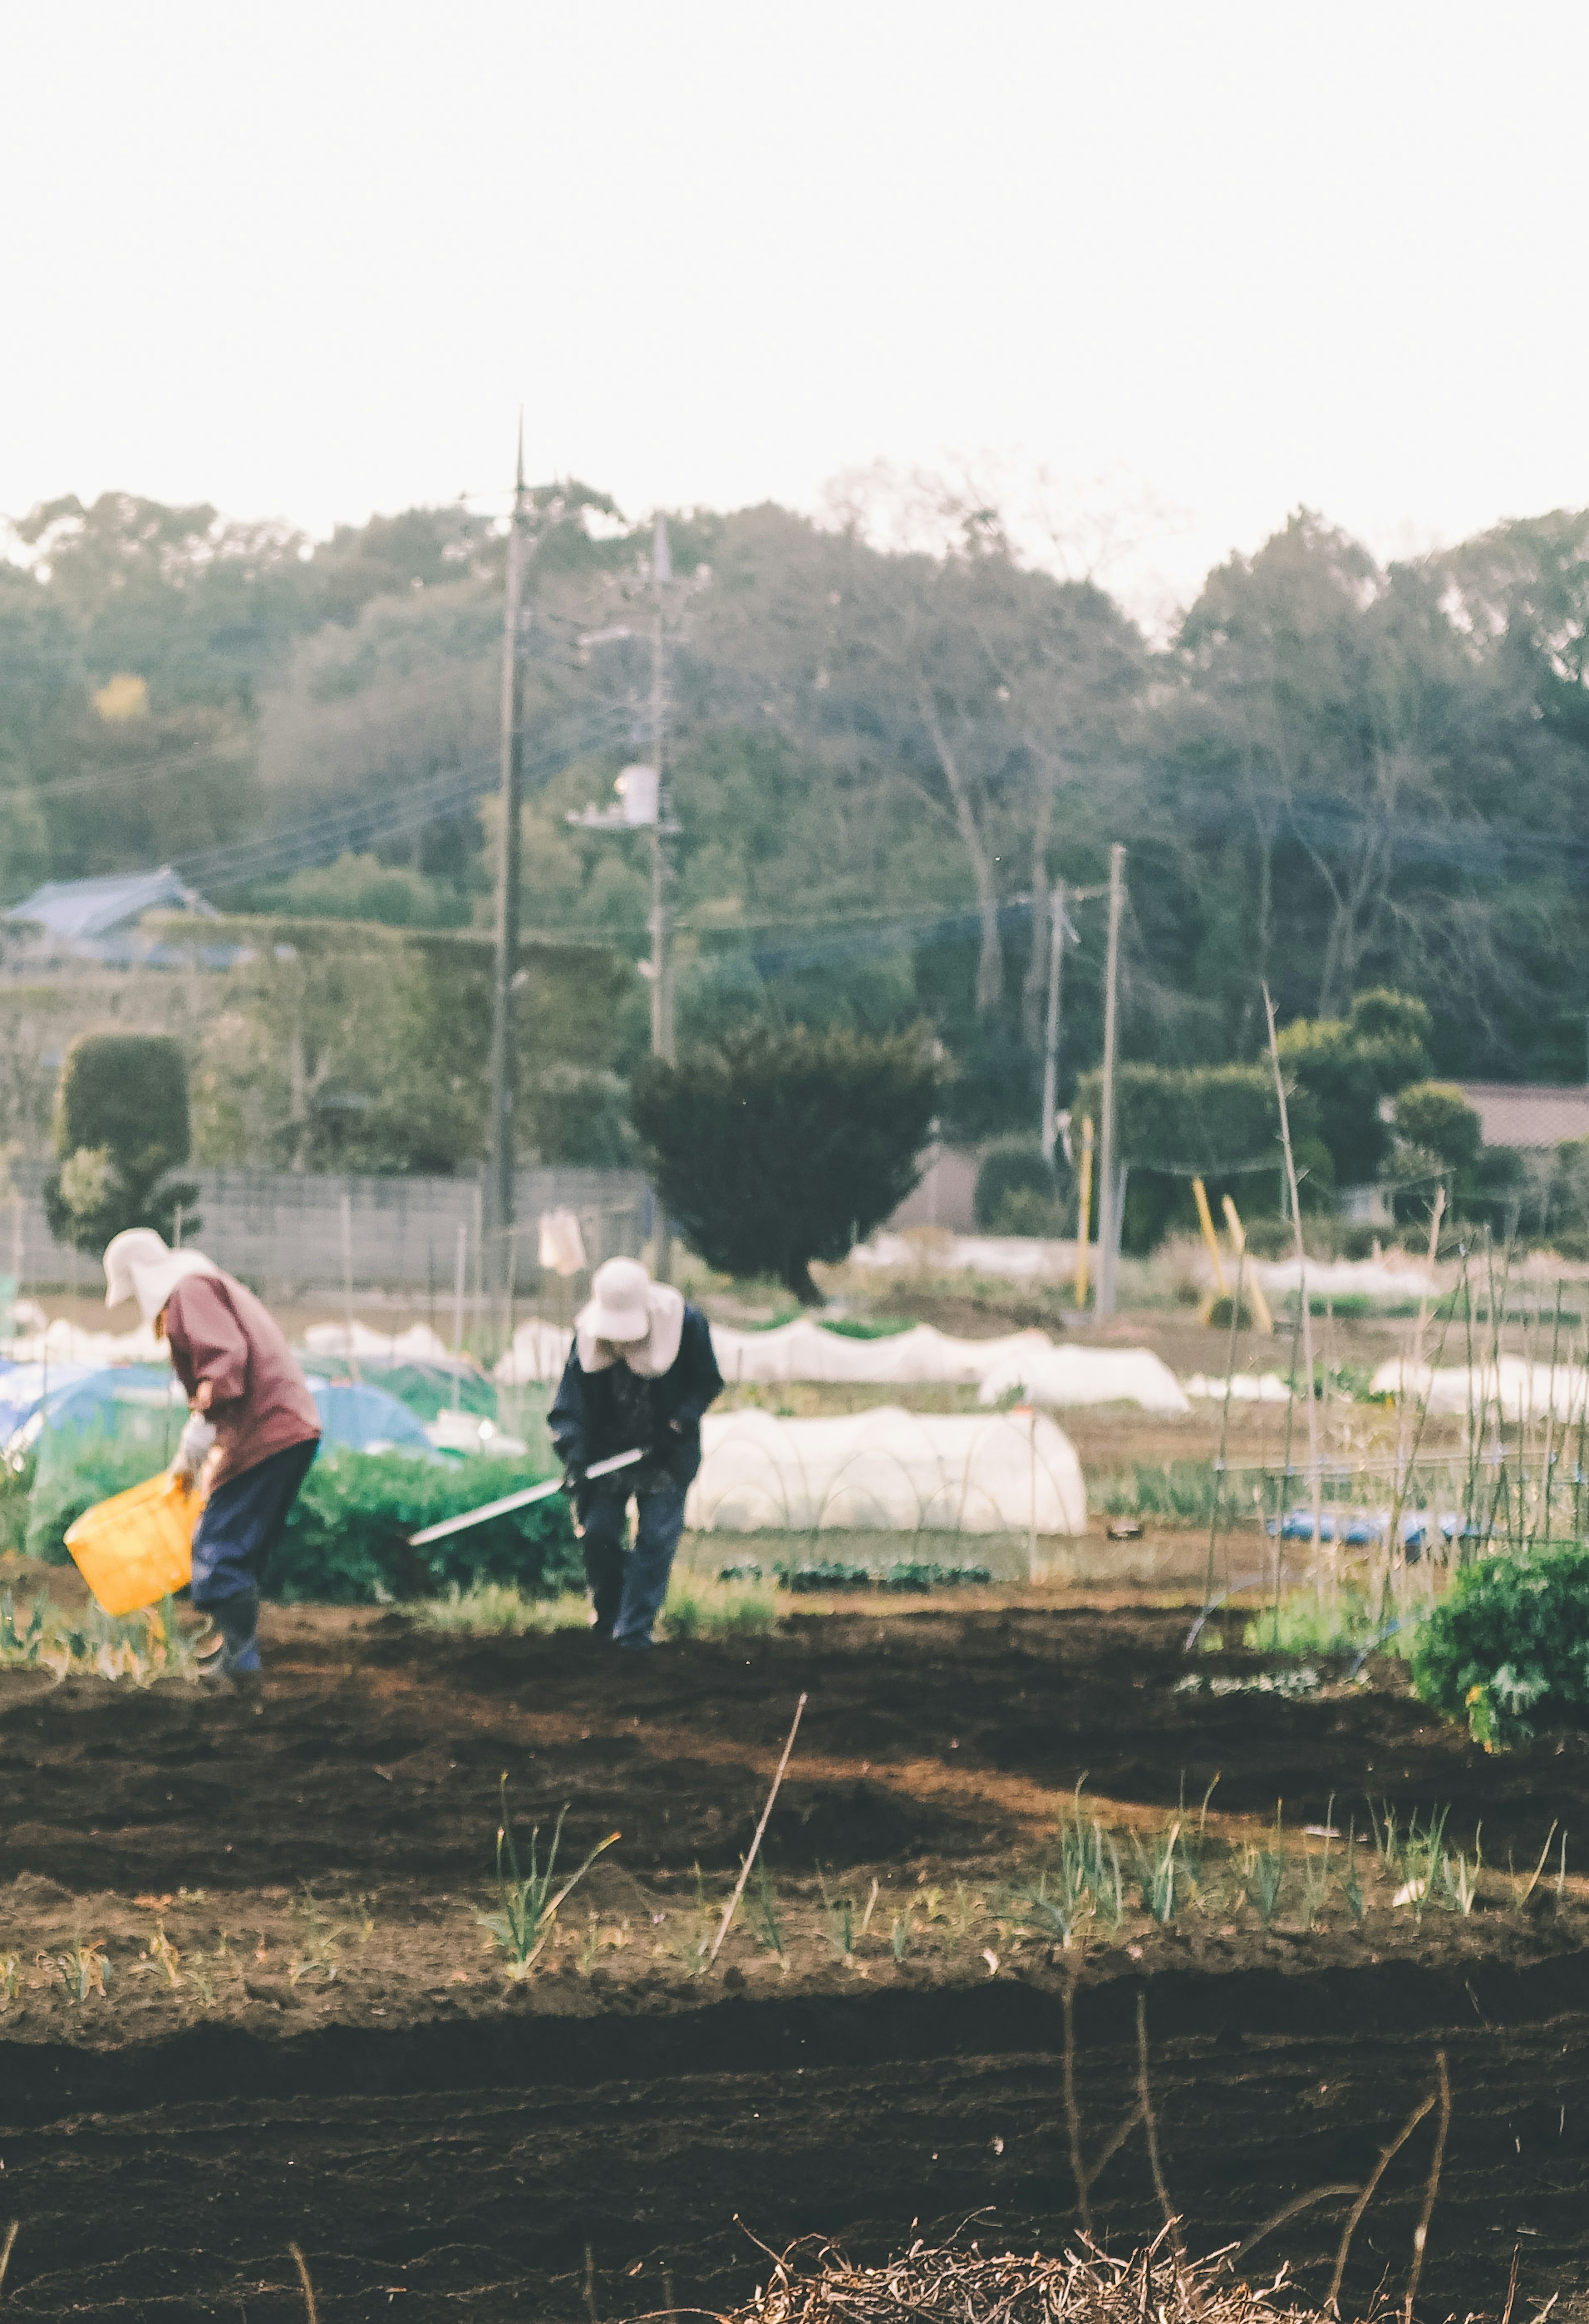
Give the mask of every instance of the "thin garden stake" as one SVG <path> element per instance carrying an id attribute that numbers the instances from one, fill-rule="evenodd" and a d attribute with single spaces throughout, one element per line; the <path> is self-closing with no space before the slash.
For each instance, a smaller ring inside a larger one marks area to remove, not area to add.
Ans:
<path id="1" fill-rule="evenodd" d="M 743 1861 L 739 1878 L 724 1913 L 705 1964 L 708 1970 L 715 1961 L 743 1893 L 751 1868 L 759 1848 L 790 1757 L 808 1695 L 804 1691 L 798 1700 L 791 1729 L 765 1805 L 749 1849 Z"/>
<path id="2" fill-rule="evenodd" d="M 1314 1519 L 1313 1549 L 1317 1563 L 1320 1538 L 1322 1480 L 1318 1449 L 1310 1309 L 1306 1274 L 1306 1253 L 1300 1208 L 1299 1186 L 1289 1125 L 1289 1114 L 1278 1048 L 1274 1007 L 1266 982 L 1263 987 L 1287 1176 L 1290 1198 L 1299 1273 L 1298 1293 L 1308 1401 L 1309 1450 Z"/>
<path id="3" fill-rule="evenodd" d="M 1283 1527 L 1286 1501 L 1289 1498 L 1292 1458 L 1300 1311 L 1300 1304 L 1294 1318 L 1289 1376 L 1290 1388 L 1286 1414 L 1281 1474 L 1277 1489 L 1274 1536 L 1273 1583 L 1272 1615 L 1272 1641 L 1277 1647 L 1279 1636 L 1279 1609 L 1281 1588 L 1281 1570 L 1284 1548 Z"/>
<path id="4" fill-rule="evenodd" d="M 1214 1594 L 1216 1552 L 1219 1517 L 1225 1489 L 1229 1416 L 1232 1395 L 1237 1337 L 1241 1313 L 1246 1257 L 1245 1239 L 1239 1250 L 1236 1286 L 1231 1314 L 1231 1323 L 1218 1454 L 1215 1470 L 1204 1604 L 1205 1616 L 1211 1610 Z"/>
<path id="5" fill-rule="evenodd" d="M 1556 1381 L 1558 1361 L 1562 1315 L 1561 1307 L 1562 1282 L 1558 1277 L 1556 1292 L 1544 1458 L 1544 1509 L 1543 1539 L 1548 1545 L 1551 1537 L 1551 1516 L 1555 1455 L 1554 1443 Z"/>
<path id="6" fill-rule="evenodd" d="M 1413 2256 L 1404 2303 L 1404 2324 L 1412 2324 L 1414 2301 L 1426 2251 L 1428 2229 L 1439 2184 L 1451 2116 L 1451 2094 L 1446 2052 L 1437 2051 L 1439 2112 L 1433 2155 L 1421 2212 L 1413 2237 Z"/>

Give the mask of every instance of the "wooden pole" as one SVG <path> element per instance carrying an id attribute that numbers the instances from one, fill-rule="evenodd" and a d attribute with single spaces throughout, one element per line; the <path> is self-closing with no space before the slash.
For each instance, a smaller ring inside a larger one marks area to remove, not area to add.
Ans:
<path id="1" fill-rule="evenodd" d="M 1090 1115 L 1082 1120 L 1079 1173 L 1075 1274 L 1075 1296 L 1079 1311 L 1086 1308 L 1088 1294 L 1090 1220 L 1094 1146 L 1094 1125 Z"/>
<path id="2" fill-rule="evenodd" d="M 1067 925 L 1064 881 L 1055 882 L 1051 899 L 1051 926 L 1046 1028 L 1040 1143 L 1043 1161 L 1052 1168 L 1057 1136 L 1057 1106 L 1063 942 Z"/>
<path id="3" fill-rule="evenodd" d="M 514 980 L 518 967 L 522 866 L 523 716 L 520 605 L 527 547 L 527 508 L 521 418 L 511 522 L 507 545 L 507 570 L 501 715 L 501 847 L 497 883 L 491 1074 L 489 1214 L 492 1251 L 505 1273 L 508 1234 L 513 1223 L 515 1187 L 515 1115 L 518 1083 Z"/>
<path id="4" fill-rule="evenodd" d="M 1123 874 L 1125 848 L 1117 842 L 1110 849 L 1107 938 L 1105 987 L 1105 1019 L 1100 1135 L 1098 1223 L 1099 1259 L 1097 1312 L 1101 1314 L 1114 1313 L 1116 1295 L 1116 1259 L 1122 1222 L 1116 1215 L 1115 1089 L 1117 1046 L 1119 941 L 1124 897 Z"/>
<path id="5" fill-rule="evenodd" d="M 1286 1172 L 1291 1207 L 1299 1275 L 1300 1319 L 1306 1383 L 1309 1452 L 1314 1517 L 1313 1545 L 1316 1558 L 1320 1536 L 1321 1476 L 1310 1311 L 1306 1277 L 1306 1256 L 1300 1207 L 1299 1186 L 1289 1126 L 1289 1115 L 1277 1042 L 1275 1011 L 1266 982 L 1263 987 L 1272 1067 L 1276 1086 Z"/>

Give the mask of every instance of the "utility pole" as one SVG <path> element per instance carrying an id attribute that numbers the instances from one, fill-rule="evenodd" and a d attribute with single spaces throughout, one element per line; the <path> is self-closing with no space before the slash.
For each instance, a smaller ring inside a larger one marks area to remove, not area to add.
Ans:
<path id="1" fill-rule="evenodd" d="M 651 830 L 651 1044 L 653 1056 L 672 1062 L 674 1052 L 670 974 L 670 870 L 666 851 L 671 816 L 666 774 L 666 654 L 663 590 L 672 576 L 666 519 L 659 513 L 655 521 L 652 581 L 655 600 L 652 641 L 651 723 L 657 783 L 657 809 Z"/>
<path id="2" fill-rule="evenodd" d="M 651 722 L 657 786 L 655 816 L 651 831 L 651 1045 L 654 1056 L 672 1063 L 674 1056 L 670 945 L 670 869 L 666 850 L 672 823 L 666 761 L 666 686 L 664 591 L 673 577 L 666 518 L 659 512 L 655 521 L 652 573 L 653 607 Z M 665 1284 L 671 1279 L 671 1232 L 666 1211 L 658 1199 L 655 1205 L 653 1265 L 655 1279 Z"/>
<path id="3" fill-rule="evenodd" d="M 1062 880 L 1055 882 L 1051 898 L 1051 945 L 1049 965 L 1045 1050 L 1039 1144 L 1044 1163 L 1052 1169 L 1057 1136 L 1057 1080 L 1060 1038 L 1062 950 L 1068 923 L 1065 908 L 1065 886 Z"/>
<path id="4" fill-rule="evenodd" d="M 1118 1194 L 1116 1180 L 1116 1119 L 1115 1089 L 1117 1041 L 1119 936 L 1123 903 L 1123 869 L 1126 848 L 1117 842 L 1110 849 L 1103 1071 L 1102 1081 L 1098 1202 L 1098 1260 L 1096 1312 L 1102 1315 L 1115 1312 L 1116 1287 L 1116 1256 L 1121 1222 L 1116 1215 Z"/>
<path id="5" fill-rule="evenodd" d="M 518 1084 L 514 982 L 518 968 L 522 860 L 521 816 L 523 760 L 520 608 L 528 537 L 521 414 L 512 515 L 507 544 L 507 569 L 501 696 L 501 831 L 496 906 L 491 1082 L 490 1164 L 483 1214 L 491 1241 L 491 1264 L 485 1274 L 493 1287 L 508 1279 L 510 1242 L 515 1222 L 515 1115 Z"/>

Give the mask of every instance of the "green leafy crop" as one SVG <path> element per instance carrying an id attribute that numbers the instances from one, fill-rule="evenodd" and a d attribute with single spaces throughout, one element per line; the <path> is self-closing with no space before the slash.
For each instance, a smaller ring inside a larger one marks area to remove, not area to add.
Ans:
<path id="1" fill-rule="evenodd" d="M 1413 1663 L 1414 1683 L 1420 1698 L 1452 1715 L 1465 1716 L 1474 1737 L 1488 1749 L 1526 1742 L 1543 1729 L 1589 1727 L 1589 1547 L 1575 1545 L 1518 1557 L 1494 1557 L 1465 1571 L 1422 1626 Z"/>

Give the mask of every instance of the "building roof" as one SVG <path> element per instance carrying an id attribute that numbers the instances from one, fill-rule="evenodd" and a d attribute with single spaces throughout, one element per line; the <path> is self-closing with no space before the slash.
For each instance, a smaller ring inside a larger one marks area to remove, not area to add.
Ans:
<path id="1" fill-rule="evenodd" d="M 63 882 L 47 882 L 3 916 L 10 921 L 37 926 L 59 944 L 70 944 L 110 936 L 132 929 L 144 912 L 156 908 L 185 910 L 213 918 L 215 910 L 169 866 L 155 871 Z"/>
<path id="2" fill-rule="evenodd" d="M 1548 1149 L 1565 1140 L 1589 1139 L 1589 1085 L 1503 1084 L 1460 1084 L 1464 1097 L 1479 1113 L 1485 1145 L 1533 1150 Z"/>

